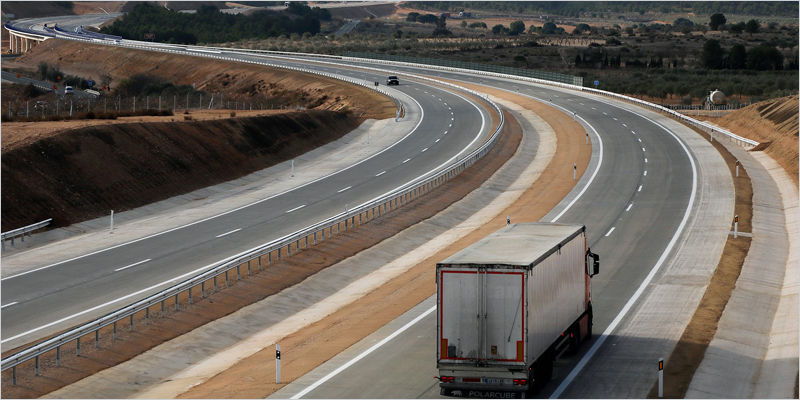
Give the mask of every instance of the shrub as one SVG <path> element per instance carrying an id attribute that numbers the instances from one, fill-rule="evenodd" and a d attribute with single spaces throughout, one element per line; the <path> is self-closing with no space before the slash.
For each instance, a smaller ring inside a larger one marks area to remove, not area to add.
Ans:
<path id="1" fill-rule="evenodd" d="M 230 117 L 234 117 L 236 116 L 236 112 L 235 111 L 231 111 L 230 113 Z"/>
<path id="2" fill-rule="evenodd" d="M 184 115 L 184 120 L 189 121 L 193 120 L 192 119 L 192 116 L 190 115 Z"/>

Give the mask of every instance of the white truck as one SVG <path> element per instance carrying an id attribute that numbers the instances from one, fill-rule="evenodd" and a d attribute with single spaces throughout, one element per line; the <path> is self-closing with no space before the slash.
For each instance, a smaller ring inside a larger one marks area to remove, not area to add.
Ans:
<path id="1" fill-rule="evenodd" d="M 599 272 L 599 257 L 588 249 L 585 225 L 549 223 L 518 223 L 507 226 L 437 264 L 437 363 L 440 394 L 447 396 L 493 398 L 524 398 L 536 393 L 552 376 L 553 362 L 559 353 L 567 350 L 576 351 L 579 344 L 591 336 L 592 324 L 591 277 Z"/>

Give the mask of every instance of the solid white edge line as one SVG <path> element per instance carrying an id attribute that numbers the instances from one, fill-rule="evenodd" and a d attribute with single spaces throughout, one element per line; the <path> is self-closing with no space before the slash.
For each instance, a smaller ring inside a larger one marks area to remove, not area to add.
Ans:
<path id="1" fill-rule="evenodd" d="M 236 232 L 241 230 L 243 228 L 238 228 L 236 229 L 226 233 L 224 233 L 220 235 L 216 236 L 216 238 L 224 237 L 225 236 Z"/>
<path id="2" fill-rule="evenodd" d="M 145 263 L 149 261 L 151 261 L 151 259 L 147 259 L 142 261 L 120 268 L 114 270 L 115 272 L 123 270 Z"/>
<path id="3" fill-rule="evenodd" d="M 13 302 L 2 306 L 0 306 L 0 309 L 16 304 L 18 304 L 18 302 Z"/>
<path id="4" fill-rule="evenodd" d="M 303 205 L 299 206 L 290 210 L 286 211 L 286 213 L 290 213 L 294 211 L 298 210 L 306 206 L 307 205 Z"/>
<path id="5" fill-rule="evenodd" d="M 615 229 L 615 227 L 613 227 L 603 236 L 608 237 Z"/>
<path id="6" fill-rule="evenodd" d="M 590 349 L 562 382 L 549 398 L 551 399 L 558 398 L 597 351 L 632 307 L 652 280 L 672 250 L 687 223 L 692 210 L 696 195 L 697 187 L 697 168 L 693 158 L 689 150 L 683 142 L 672 132 L 662 125 L 643 115 L 630 110 L 626 110 L 621 107 L 614 106 L 623 110 L 628 111 L 645 119 L 667 131 L 681 145 L 688 157 L 692 168 L 692 189 L 688 204 L 682 220 L 678 228 L 659 259 L 643 282 L 639 286 L 636 291 L 611 323 Z"/>
<path id="7" fill-rule="evenodd" d="M 351 186 L 347 186 L 349 187 L 346 187 L 336 192 L 339 193 L 343 192 L 351 188 L 353 187 Z"/>
<path id="8" fill-rule="evenodd" d="M 291 399 L 299 399 L 330 379 L 337 375 L 357 362 L 381 347 L 418 322 L 436 310 L 437 306 L 433 306 L 422 314 L 379 342 L 374 345 L 370 348 L 319 380 L 315 382 L 302 391 L 291 397 Z"/>

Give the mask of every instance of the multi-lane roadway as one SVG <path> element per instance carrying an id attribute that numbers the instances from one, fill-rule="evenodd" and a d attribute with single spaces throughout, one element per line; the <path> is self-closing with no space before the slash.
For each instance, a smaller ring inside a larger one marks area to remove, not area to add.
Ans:
<path id="1" fill-rule="evenodd" d="M 250 237 L 285 234 L 340 210 L 345 203 L 358 204 L 434 167 L 469 146 L 473 139 L 488 130 L 484 106 L 453 94 L 415 83 L 406 83 L 397 88 L 415 98 L 425 114 L 418 130 L 379 159 L 321 181 L 318 185 L 298 189 L 286 195 L 253 206 L 252 210 L 202 223 L 115 249 L 116 253 L 103 252 L 3 281 L 3 305 L 16 301 L 16 305 L 3 309 L 3 341 L 60 317 L 161 282 L 170 276 L 158 274 L 168 265 L 184 262 L 183 270 L 171 272 L 174 276 L 254 246 Z M 566 203 L 543 220 L 586 224 L 590 248 L 603 259 L 601 274 L 594 278 L 594 332 L 603 332 L 621 311 L 680 233 L 692 209 L 698 173 L 691 150 L 661 125 L 642 114 L 626 111 L 611 101 L 566 90 L 512 80 L 405 67 L 376 66 L 394 72 L 424 74 L 516 92 L 553 105 L 555 109 L 576 113 L 594 140 L 593 160 L 582 182 L 568 199 L 569 209 L 562 213 Z M 429 378 L 435 375 L 435 320 L 431 313 L 386 344 L 303 396 L 307 397 L 344 398 L 366 397 L 375 398 L 438 397 L 438 386 Z M 553 381 L 541 394 L 548 397 L 594 343 L 589 341 L 577 355 L 560 360 Z M 341 66 L 302 64 L 306 67 L 360 78 L 365 72 L 347 70 L 348 61 L 326 60 Z M 100 296 L 86 301 L 87 288 L 114 287 Z M 114 270 L 146 259 L 150 261 L 119 271 Z M 366 79 L 383 80 L 381 75 L 369 73 Z M 298 61 L 272 59 L 272 63 L 294 63 Z M 217 239 L 218 235 L 237 229 L 241 230 Z M 227 54 L 232 57 L 259 58 L 255 56 Z M 56 303 L 67 305 L 56 314 Z M 373 176 L 385 170 L 381 180 Z"/>

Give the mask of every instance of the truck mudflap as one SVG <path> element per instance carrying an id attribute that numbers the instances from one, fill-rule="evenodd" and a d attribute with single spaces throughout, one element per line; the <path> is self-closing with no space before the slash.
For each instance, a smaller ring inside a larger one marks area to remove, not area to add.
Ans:
<path id="1" fill-rule="evenodd" d="M 440 390 L 440 394 L 444 396 L 454 397 L 475 398 L 500 399 L 520 399 L 525 398 L 526 391 L 523 390 L 519 391 L 493 390 L 485 389 L 472 389 L 446 388 L 442 387 Z"/>

